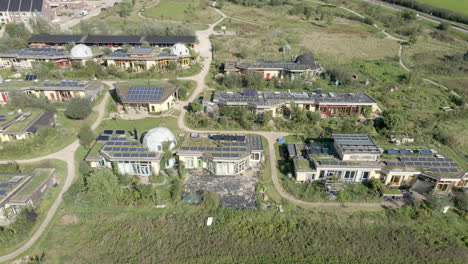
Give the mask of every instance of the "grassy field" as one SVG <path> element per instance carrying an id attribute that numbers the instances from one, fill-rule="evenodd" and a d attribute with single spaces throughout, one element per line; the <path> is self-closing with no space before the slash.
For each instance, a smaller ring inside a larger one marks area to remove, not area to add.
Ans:
<path id="1" fill-rule="evenodd" d="M 167 21 L 173 21 L 186 22 L 198 24 L 209 24 L 214 22 L 220 18 L 220 15 L 215 12 L 208 7 L 209 1 L 205 0 L 160 0 L 158 5 L 149 8 L 142 13 L 146 17 L 158 20 Z"/>
<path id="2" fill-rule="evenodd" d="M 447 9 L 466 14 L 468 14 L 468 1 L 464 0 L 417 0 L 417 2 L 423 3 L 438 7 Z"/>
<path id="3" fill-rule="evenodd" d="M 61 211 L 55 225 L 29 256 L 44 254 L 44 261 L 54 263 L 191 263 L 366 263 L 462 263 L 468 252 L 466 248 L 466 222 L 454 213 L 429 215 L 421 214 L 415 217 L 410 210 L 350 213 L 322 211 L 318 209 L 314 212 L 297 210 L 280 213 L 275 210 L 247 211 L 218 210 L 209 212 L 196 210 L 190 207 L 177 207 L 174 213 L 165 209 L 116 207 L 86 208 L 72 206 Z M 216 220 L 211 228 L 205 226 L 206 216 L 213 216 Z"/>

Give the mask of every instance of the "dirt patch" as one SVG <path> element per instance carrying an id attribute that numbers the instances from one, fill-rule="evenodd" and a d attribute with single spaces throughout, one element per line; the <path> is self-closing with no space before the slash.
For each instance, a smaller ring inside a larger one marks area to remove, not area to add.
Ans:
<path id="1" fill-rule="evenodd" d="M 67 214 L 63 216 L 62 216 L 58 223 L 60 226 L 64 226 L 68 225 L 77 224 L 79 223 L 79 217 L 77 215 L 73 214 Z"/>

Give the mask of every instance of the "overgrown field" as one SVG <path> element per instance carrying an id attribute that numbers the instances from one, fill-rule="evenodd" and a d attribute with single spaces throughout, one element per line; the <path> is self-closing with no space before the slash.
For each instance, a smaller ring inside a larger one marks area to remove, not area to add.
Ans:
<path id="1" fill-rule="evenodd" d="M 351 213 L 318 211 L 312 212 L 299 211 L 280 213 L 274 210 L 262 211 L 244 211 L 220 210 L 209 212 L 179 208 L 178 213 L 147 208 L 77 208 L 73 207 L 64 211 L 54 228 L 41 241 L 42 249 L 36 249 L 32 255 L 44 253 L 44 260 L 53 263 L 226 263 L 438 263 L 461 263 L 468 257 L 467 242 L 468 237 L 466 221 L 451 213 L 447 215 L 438 214 L 432 215 L 421 209 L 415 211 L 410 208 L 403 209 L 397 212 Z M 205 225 L 207 216 L 213 216 L 217 219 L 210 228 Z"/>

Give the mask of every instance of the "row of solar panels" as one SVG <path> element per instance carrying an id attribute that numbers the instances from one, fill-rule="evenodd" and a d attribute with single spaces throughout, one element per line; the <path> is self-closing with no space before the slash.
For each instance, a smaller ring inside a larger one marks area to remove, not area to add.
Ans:
<path id="1" fill-rule="evenodd" d="M 125 142 L 117 141 L 119 142 L 112 141 L 110 141 L 106 143 L 106 145 L 113 146 L 136 146 L 139 144 L 136 142 Z"/>
<path id="2" fill-rule="evenodd" d="M 339 161 L 320 161 L 320 165 L 334 165 L 345 166 L 349 164 L 347 162 Z"/>
<path id="3" fill-rule="evenodd" d="M 8 120 L 5 118 L 0 118 L 0 122 L 6 122 Z"/>
<path id="4" fill-rule="evenodd" d="M 125 130 L 105 130 L 104 129 L 103 134 L 108 135 L 116 134 L 119 135 L 123 135 L 125 134 Z"/>
<path id="5" fill-rule="evenodd" d="M 0 188 L 7 188 L 11 186 L 12 184 L 13 183 L 9 183 L 1 182 L 0 184 Z"/>
<path id="6" fill-rule="evenodd" d="M 403 167 L 451 167 L 455 168 L 460 166 L 457 163 L 453 162 L 439 162 L 435 161 L 433 162 L 429 161 L 425 162 L 419 161 L 405 161 L 403 162 L 386 162 L 388 166 Z"/>
<path id="7" fill-rule="evenodd" d="M 445 158 L 431 157 L 400 157 L 399 159 L 402 161 L 431 161 L 448 162 L 453 162 L 453 159 L 449 158 Z"/>
<path id="8" fill-rule="evenodd" d="M 146 150 L 143 148 L 125 147 L 104 147 L 103 150 L 106 151 L 115 152 L 119 151 L 124 152 L 142 152 Z"/>
<path id="9" fill-rule="evenodd" d="M 236 158 L 241 156 L 237 153 L 213 153 L 213 157 L 224 158 Z"/>
<path id="10" fill-rule="evenodd" d="M 399 150 L 396 149 L 392 150 L 387 150 L 387 154 L 392 155 L 410 155 L 414 153 L 412 150 L 407 149 L 403 149 Z M 418 150 L 417 153 L 419 155 L 429 156 L 433 154 L 431 150 Z"/>
<path id="11" fill-rule="evenodd" d="M 101 135 L 97 139 L 97 141 L 110 141 L 108 140 L 115 141 L 126 141 L 126 137 L 124 136 L 117 137 L 113 137 Z"/>
<path id="12" fill-rule="evenodd" d="M 232 141 L 244 142 L 246 137 L 245 136 L 231 135 L 212 135 L 211 134 L 210 139 L 215 140 Z"/>
<path id="13" fill-rule="evenodd" d="M 457 169 L 453 168 L 430 168 L 428 169 L 430 172 L 437 173 L 457 173 L 458 171 Z"/>
<path id="14" fill-rule="evenodd" d="M 44 84 L 44 86 L 49 87 L 84 87 L 87 85 L 85 84 L 84 84 L 76 82 L 63 82 L 59 83 L 50 83 Z"/>
<path id="15" fill-rule="evenodd" d="M 37 80 L 37 77 L 39 76 L 35 75 L 25 75 L 25 79 L 23 80 L 28 81 L 32 81 Z"/>
<path id="16" fill-rule="evenodd" d="M 156 157 L 156 154 L 154 153 L 115 153 L 111 156 L 114 157 L 121 157 L 126 158 L 124 157 L 131 158 L 152 158 Z"/>
<path id="17" fill-rule="evenodd" d="M 185 151 L 198 151 L 217 152 L 246 152 L 247 150 L 247 148 L 243 147 L 238 148 L 236 147 L 186 147 L 184 146 L 180 148 L 180 150 Z"/>
<path id="18" fill-rule="evenodd" d="M 241 146 L 245 146 L 248 144 L 241 142 L 224 142 L 223 145 L 227 147 L 229 146 L 233 147 L 231 146 L 238 146 L 243 147 Z"/>

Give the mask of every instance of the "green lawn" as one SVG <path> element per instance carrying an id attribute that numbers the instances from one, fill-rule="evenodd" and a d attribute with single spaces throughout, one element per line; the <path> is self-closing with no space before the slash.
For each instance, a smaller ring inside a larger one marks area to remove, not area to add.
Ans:
<path id="1" fill-rule="evenodd" d="M 447 9 L 466 14 L 468 14 L 468 1 L 466 0 L 417 0 L 417 2 L 423 3 L 431 5 L 438 7 Z"/>

